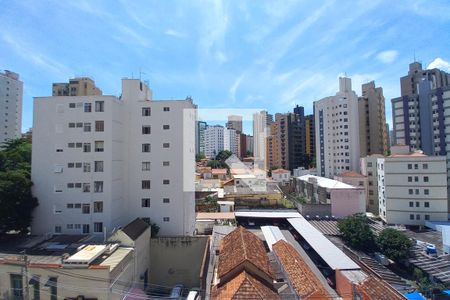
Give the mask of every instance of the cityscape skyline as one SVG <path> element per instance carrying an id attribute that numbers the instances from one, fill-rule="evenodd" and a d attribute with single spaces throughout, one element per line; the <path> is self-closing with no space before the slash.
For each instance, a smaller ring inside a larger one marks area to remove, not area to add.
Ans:
<path id="1" fill-rule="evenodd" d="M 449 72 L 449 49 L 434 41 L 436 36 L 445 35 L 445 29 L 450 20 L 447 8 L 442 1 L 424 4 L 420 1 L 410 5 L 377 0 L 371 4 L 327 1 L 319 4 L 291 2 L 275 9 L 271 2 L 253 6 L 246 2 L 235 6 L 227 2 L 177 4 L 169 3 L 141 3 L 109 5 L 105 2 L 93 3 L 82 1 L 74 3 L 42 2 L 30 4 L 26 2 L 6 2 L 0 14 L 3 21 L 0 36 L 3 46 L 0 50 L 0 65 L 21 75 L 24 85 L 24 110 L 22 131 L 26 131 L 32 125 L 32 97 L 51 95 L 51 83 L 64 81 L 77 75 L 85 75 L 93 78 L 106 95 L 120 95 L 119 79 L 123 77 L 141 78 L 149 81 L 151 88 L 156 91 L 155 99 L 183 99 L 190 95 L 201 108 L 221 108 L 225 105 L 240 108 L 265 108 L 271 113 L 291 111 L 296 104 L 304 106 L 307 114 L 312 113 L 312 102 L 333 94 L 337 89 L 337 78 L 345 74 L 352 79 L 355 92 L 361 96 L 361 84 L 373 80 L 383 88 L 386 101 L 386 120 L 391 124 L 390 99 L 400 96 L 400 83 L 398 78 L 406 73 L 408 64 L 415 60 L 422 61 L 424 68 L 437 67 Z M 172 7 L 176 7 L 171 19 L 162 19 Z M 399 35 L 403 36 L 401 45 L 396 39 Z M 251 133 L 248 127 L 244 125 L 244 132 Z M 411 17 L 399 19 L 404 13 Z M 56 16 L 49 21 L 47 15 Z M 343 18 L 350 10 L 352 15 Z M 31 23 L 43 26 L 30 26 Z"/>

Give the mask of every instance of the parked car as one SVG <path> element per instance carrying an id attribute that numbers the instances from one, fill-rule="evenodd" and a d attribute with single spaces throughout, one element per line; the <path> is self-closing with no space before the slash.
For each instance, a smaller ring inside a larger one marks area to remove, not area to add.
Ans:
<path id="1" fill-rule="evenodd" d="M 172 299 L 181 299 L 182 294 L 184 287 L 182 284 L 177 284 L 172 288 L 171 293 L 169 298 Z"/>
<path id="2" fill-rule="evenodd" d="M 196 300 L 200 299 L 200 290 L 196 288 L 192 289 L 191 289 L 186 299 L 187 300 Z"/>

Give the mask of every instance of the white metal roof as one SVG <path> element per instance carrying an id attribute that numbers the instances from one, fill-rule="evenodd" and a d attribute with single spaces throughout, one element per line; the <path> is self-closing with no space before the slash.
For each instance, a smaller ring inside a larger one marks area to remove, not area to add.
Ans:
<path id="1" fill-rule="evenodd" d="M 88 245 L 67 259 L 66 260 L 67 263 L 74 263 L 89 264 L 106 251 L 106 245 Z"/>
<path id="2" fill-rule="evenodd" d="M 242 217 L 263 218 L 302 218 L 302 216 L 296 211 L 292 210 L 292 211 L 243 211 L 235 211 L 235 216 L 238 217 Z"/>
<path id="3" fill-rule="evenodd" d="M 120 247 L 100 264 L 100 266 L 109 266 L 109 269 L 112 271 L 115 267 L 119 265 L 119 264 L 129 253 L 133 251 L 133 248 L 130 248 Z"/>
<path id="4" fill-rule="evenodd" d="M 309 175 L 304 175 L 297 178 L 303 181 L 310 182 L 313 180 L 317 181 L 318 186 L 330 189 L 356 189 L 357 187 L 348 184 L 335 180 L 323 177 L 311 175 L 307 174 Z"/>
<path id="5" fill-rule="evenodd" d="M 261 226 L 261 229 L 265 239 L 269 247 L 270 251 L 273 251 L 271 246 L 280 240 L 284 240 L 287 241 L 278 226 Z"/>
<path id="6" fill-rule="evenodd" d="M 309 244 L 322 258 L 333 270 L 337 270 L 360 269 L 360 267 L 329 240 L 318 230 L 313 226 L 304 218 L 295 218 L 291 219 L 288 219 L 289 222 L 295 229 Z"/>

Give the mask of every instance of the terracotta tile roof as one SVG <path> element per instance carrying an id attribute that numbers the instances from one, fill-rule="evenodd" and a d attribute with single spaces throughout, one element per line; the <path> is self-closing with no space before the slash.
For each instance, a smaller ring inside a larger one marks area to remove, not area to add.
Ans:
<path id="1" fill-rule="evenodd" d="M 373 276 L 369 276 L 366 280 L 356 286 L 357 291 L 363 294 L 370 300 L 403 300 L 406 298 L 397 292 L 385 282 Z"/>
<path id="2" fill-rule="evenodd" d="M 412 157 L 426 157 L 428 156 L 422 153 L 416 152 L 408 154 L 393 154 L 388 157 L 405 157 L 403 158 Z"/>
<path id="3" fill-rule="evenodd" d="M 272 170 L 272 174 L 279 174 L 290 173 L 290 172 L 289 170 L 281 169 L 274 169 L 276 170 Z"/>
<path id="4" fill-rule="evenodd" d="M 354 171 L 347 171 L 349 172 L 344 172 L 337 175 L 335 176 L 340 177 L 351 177 L 359 178 L 363 178 L 367 177 L 363 175 Z"/>
<path id="5" fill-rule="evenodd" d="M 294 289 L 301 299 L 328 299 L 329 296 L 322 284 L 302 258 L 295 248 L 287 242 L 282 239 L 273 245 L 273 250 L 278 257 L 282 266 L 288 277 Z"/>
<path id="6" fill-rule="evenodd" d="M 218 299 L 222 300 L 229 299 L 259 299 L 263 300 L 280 299 L 279 295 L 274 291 L 261 282 L 256 279 L 245 271 L 243 271 L 225 284 L 219 287 L 217 286 L 214 287 L 212 293 L 212 299 Z"/>
<path id="7" fill-rule="evenodd" d="M 252 264 L 270 277 L 272 277 L 269 260 L 263 243 L 258 237 L 243 227 L 239 227 L 223 238 L 221 242 L 218 266 L 218 277 L 221 278 L 244 262 L 247 261 Z"/>
<path id="8" fill-rule="evenodd" d="M 215 175 L 226 175 L 227 173 L 227 169 L 212 169 L 212 174 Z"/>

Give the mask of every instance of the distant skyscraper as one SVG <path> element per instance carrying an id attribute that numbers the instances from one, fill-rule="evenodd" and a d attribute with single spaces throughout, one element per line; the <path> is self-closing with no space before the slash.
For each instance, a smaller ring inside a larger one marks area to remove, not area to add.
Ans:
<path id="1" fill-rule="evenodd" d="M 238 132 L 243 132 L 243 127 L 242 123 L 243 121 L 243 117 L 241 116 L 235 115 L 231 115 L 229 116 L 228 117 L 228 121 L 226 125 L 226 128 L 230 129 L 234 129 Z"/>
<path id="2" fill-rule="evenodd" d="M 310 165 L 313 162 L 316 155 L 315 140 L 315 130 L 314 115 L 307 115 L 305 118 L 305 154 L 309 157 L 308 159 Z"/>
<path id="3" fill-rule="evenodd" d="M 0 74 L 0 145 L 10 139 L 21 138 L 22 114 L 23 83 L 19 79 L 19 74 L 6 70 L 5 72 Z"/>
<path id="4" fill-rule="evenodd" d="M 224 127 L 219 125 L 216 125 L 212 126 L 208 126 L 205 131 L 205 153 L 204 153 L 207 158 L 215 158 L 215 157 L 220 151 L 224 150 Z"/>
<path id="5" fill-rule="evenodd" d="M 70 79 L 68 83 L 53 83 L 52 92 L 53 96 L 87 96 L 102 95 L 102 91 L 96 86 L 94 81 L 90 78 L 86 77 L 75 77 L 77 78 Z"/>
<path id="6" fill-rule="evenodd" d="M 339 90 L 336 95 L 324 98 L 314 103 L 316 135 L 316 157 L 317 171 L 320 176 L 325 176 L 330 178 L 339 173 L 350 170 L 359 171 L 360 148 L 359 139 L 358 97 L 351 87 L 351 78 L 339 78 Z"/>
<path id="7" fill-rule="evenodd" d="M 259 167 L 264 168 L 268 167 L 264 163 L 266 156 L 266 138 L 268 135 L 268 127 L 270 123 L 267 111 L 262 111 L 253 114 L 253 132 L 254 146 L 253 155 L 255 159 L 258 163 Z"/>
<path id="8" fill-rule="evenodd" d="M 386 130 L 385 103 L 385 99 L 383 95 L 383 89 L 380 87 L 375 87 L 375 81 L 370 82 L 362 85 L 362 96 L 358 98 L 359 120 L 360 150 L 361 157 L 373 154 L 380 154 L 385 155 L 388 151 L 389 146 L 387 142 L 388 138 L 388 133 Z"/>
<path id="9" fill-rule="evenodd" d="M 227 150 L 238 156 L 239 156 L 238 149 L 239 137 L 239 133 L 234 129 L 229 129 L 225 128 L 224 131 L 223 137 L 224 145 L 224 150 Z"/>
<path id="10" fill-rule="evenodd" d="M 252 157 L 253 156 L 254 146 L 254 139 L 252 135 L 246 135 L 246 151 L 250 153 L 251 153 Z"/>
<path id="11" fill-rule="evenodd" d="M 205 131 L 207 127 L 208 126 L 206 122 L 202 121 L 197 121 L 196 132 L 196 154 L 204 154 L 205 152 Z"/>
<path id="12" fill-rule="evenodd" d="M 401 86 L 401 97 L 392 99 L 392 113 L 394 136 L 395 143 L 400 144 L 409 145 L 411 150 L 422 150 L 426 155 L 431 156 L 436 155 L 443 156 L 447 156 L 447 160 L 450 160 L 450 152 L 447 147 L 450 125 L 448 121 L 450 114 L 450 74 L 438 69 L 423 70 L 421 63 L 416 62 L 409 64 L 409 70 L 408 75 L 400 78 Z M 450 187 L 450 167 L 448 164 L 447 169 L 447 179 Z M 450 188 L 448 194 L 450 197 Z"/>

